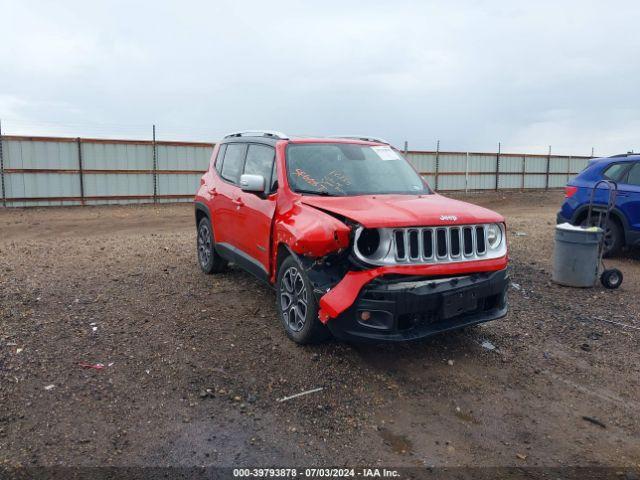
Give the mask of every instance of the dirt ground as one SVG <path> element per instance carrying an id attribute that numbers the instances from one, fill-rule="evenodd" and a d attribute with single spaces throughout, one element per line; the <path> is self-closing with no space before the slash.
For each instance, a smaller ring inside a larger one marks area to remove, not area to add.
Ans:
<path id="1" fill-rule="evenodd" d="M 193 210 L 192 205 L 17 209 L 0 209 L 0 465 L 121 465 L 327 466 L 336 465 L 451 466 L 640 466 L 640 265 L 638 252 L 631 252 L 612 262 L 626 274 L 620 290 L 562 288 L 550 282 L 554 220 L 562 194 L 550 193 L 477 194 L 462 197 L 503 213 L 508 220 L 513 286 L 510 293 L 510 313 L 505 319 L 419 342 L 393 345 L 352 345 L 331 341 L 319 346 L 299 347 L 286 338 L 275 313 L 273 292 L 236 268 L 217 276 L 203 275 L 196 264 Z M 283 402 L 277 399 L 319 386 L 322 391 Z M 492 352 L 480 346 L 486 339 L 498 348 Z M 103 363 L 101 371 L 79 365 Z"/>

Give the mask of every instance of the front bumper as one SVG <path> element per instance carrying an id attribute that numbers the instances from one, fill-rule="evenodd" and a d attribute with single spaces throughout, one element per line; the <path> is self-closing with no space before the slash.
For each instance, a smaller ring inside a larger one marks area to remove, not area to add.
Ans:
<path id="1" fill-rule="evenodd" d="M 381 277 L 369 283 L 362 289 L 353 305 L 326 324 L 335 337 L 345 340 L 376 341 L 403 341 L 427 337 L 438 333 L 504 317 L 507 312 L 507 293 L 509 281 L 508 269 L 498 271 L 477 273 L 455 278 L 437 278 L 394 282 Z M 369 319 L 365 321 L 361 318 L 363 312 L 368 312 Z"/>

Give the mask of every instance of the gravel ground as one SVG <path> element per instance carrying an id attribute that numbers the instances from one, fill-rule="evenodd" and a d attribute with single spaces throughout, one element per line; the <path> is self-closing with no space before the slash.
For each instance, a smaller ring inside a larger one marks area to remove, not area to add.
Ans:
<path id="1" fill-rule="evenodd" d="M 640 466 L 640 368 L 638 344 L 640 337 L 640 255 L 633 251 L 612 262 L 624 271 L 626 281 L 618 291 L 564 289 L 550 282 L 553 228 L 560 193 L 473 194 L 465 198 L 505 214 L 510 230 L 513 281 L 508 318 L 419 342 L 396 345 L 350 345 L 332 341 L 315 347 L 300 347 L 287 340 L 276 318 L 273 292 L 236 268 L 216 277 L 202 274 L 195 261 L 195 234 L 192 205 L 24 209 L 0 209 L 0 465 L 81 465 L 246 465 L 542 466 Z M 324 390 L 281 403 L 277 399 L 319 386 Z M 492 352 L 480 346 L 486 339 L 498 348 Z M 100 371 L 80 365 L 105 364 Z"/>

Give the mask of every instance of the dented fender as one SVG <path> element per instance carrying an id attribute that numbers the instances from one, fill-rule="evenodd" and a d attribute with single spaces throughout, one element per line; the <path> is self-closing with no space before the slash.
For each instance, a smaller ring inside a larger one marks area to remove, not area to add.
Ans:
<path id="1" fill-rule="evenodd" d="M 320 308 L 318 316 L 321 322 L 326 324 L 330 319 L 335 318 L 350 307 L 356 300 L 363 287 L 375 278 L 389 274 L 420 275 L 429 276 L 456 275 L 496 271 L 506 268 L 508 263 L 508 256 L 489 260 L 441 264 L 402 266 L 383 266 L 368 270 L 350 271 L 328 292 L 321 297 L 319 302 Z"/>
<path id="2" fill-rule="evenodd" d="M 334 217 L 306 205 L 296 204 L 281 220 L 276 223 L 275 236 L 277 243 L 284 243 L 294 252 L 299 255 L 314 257 L 322 257 L 328 254 L 349 246 L 351 228 Z"/>
<path id="3" fill-rule="evenodd" d="M 297 202 L 291 204 L 290 208 L 281 214 L 280 218 L 275 222 L 273 240 L 274 266 L 276 265 L 275 258 L 277 254 L 278 245 L 283 244 L 292 252 L 302 257 L 307 257 L 317 259 L 348 248 L 350 244 L 351 228 L 337 218 L 315 208 Z M 272 275 L 273 281 L 278 273 L 274 271 Z"/>

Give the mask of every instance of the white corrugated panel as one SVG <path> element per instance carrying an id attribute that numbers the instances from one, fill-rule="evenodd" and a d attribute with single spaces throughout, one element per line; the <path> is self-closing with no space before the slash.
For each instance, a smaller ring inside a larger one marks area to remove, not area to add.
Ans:
<path id="1" fill-rule="evenodd" d="M 546 169 L 547 159 L 546 157 L 535 156 L 527 156 L 526 161 L 526 172 L 535 173 L 546 173 Z"/>
<path id="2" fill-rule="evenodd" d="M 203 172 L 207 170 L 213 149 L 212 147 L 190 146 L 184 146 L 162 145 L 157 145 L 157 165 L 159 170 L 198 170 Z"/>
<path id="3" fill-rule="evenodd" d="M 487 173 L 489 174 L 475 175 L 469 175 L 468 180 L 468 190 L 480 190 L 495 189 L 495 180 L 496 178 L 495 173 Z"/>
<path id="4" fill-rule="evenodd" d="M 522 172 L 524 156 L 510 156 L 501 156 L 500 161 L 500 172 L 515 172 L 519 173 Z"/>
<path id="5" fill-rule="evenodd" d="M 92 143 L 88 142 L 82 144 L 83 165 L 85 169 L 89 170 L 94 169 L 106 169 L 123 170 L 127 169 L 142 170 L 149 170 L 153 169 L 153 149 L 151 145 L 143 144 L 113 143 Z"/>
<path id="6" fill-rule="evenodd" d="M 439 172 L 464 172 L 466 167 L 466 154 L 452 153 L 440 153 L 439 158 Z"/>
<path id="7" fill-rule="evenodd" d="M 4 165 L 5 169 L 17 168 L 40 169 L 78 169 L 78 162 L 77 143 L 73 142 L 51 142 L 19 140 L 7 140 L 3 142 L 3 151 Z"/>
<path id="8" fill-rule="evenodd" d="M 415 168 L 421 173 L 430 173 L 435 172 L 435 154 L 427 153 L 410 152 L 404 157 L 410 161 Z"/>
<path id="9" fill-rule="evenodd" d="M 545 174 L 527 174 L 525 178 L 525 188 L 545 188 L 546 184 L 546 178 Z"/>
<path id="10" fill-rule="evenodd" d="M 576 174 L 582 171 L 588 164 L 589 159 L 587 158 L 571 158 L 570 161 L 570 169 L 571 173 Z"/>
<path id="11" fill-rule="evenodd" d="M 149 174 L 85 174 L 84 178 L 85 192 L 85 196 L 89 197 L 96 196 L 131 196 L 135 197 L 140 196 L 153 196 L 153 176 Z M 89 201 L 88 203 L 96 204 L 101 203 L 140 203 L 152 201 L 148 198 L 133 199 L 102 199 Z"/>
<path id="12" fill-rule="evenodd" d="M 464 175 L 439 175 L 438 184 L 438 190 L 446 191 L 447 190 L 464 190 L 465 186 L 465 179 Z"/>
<path id="13" fill-rule="evenodd" d="M 552 156 L 550 160 L 549 171 L 553 173 L 567 173 L 569 168 L 569 157 L 564 157 Z"/>
<path id="14" fill-rule="evenodd" d="M 5 181 L 6 195 L 8 199 L 15 198 L 43 198 L 39 200 L 20 202 L 11 202 L 9 206 L 33 206 L 37 205 L 46 206 L 56 205 L 55 206 L 80 204 L 79 201 L 56 200 L 52 197 L 72 197 L 80 195 L 80 187 L 78 175 L 66 174 L 40 173 L 13 173 L 5 175 Z"/>

